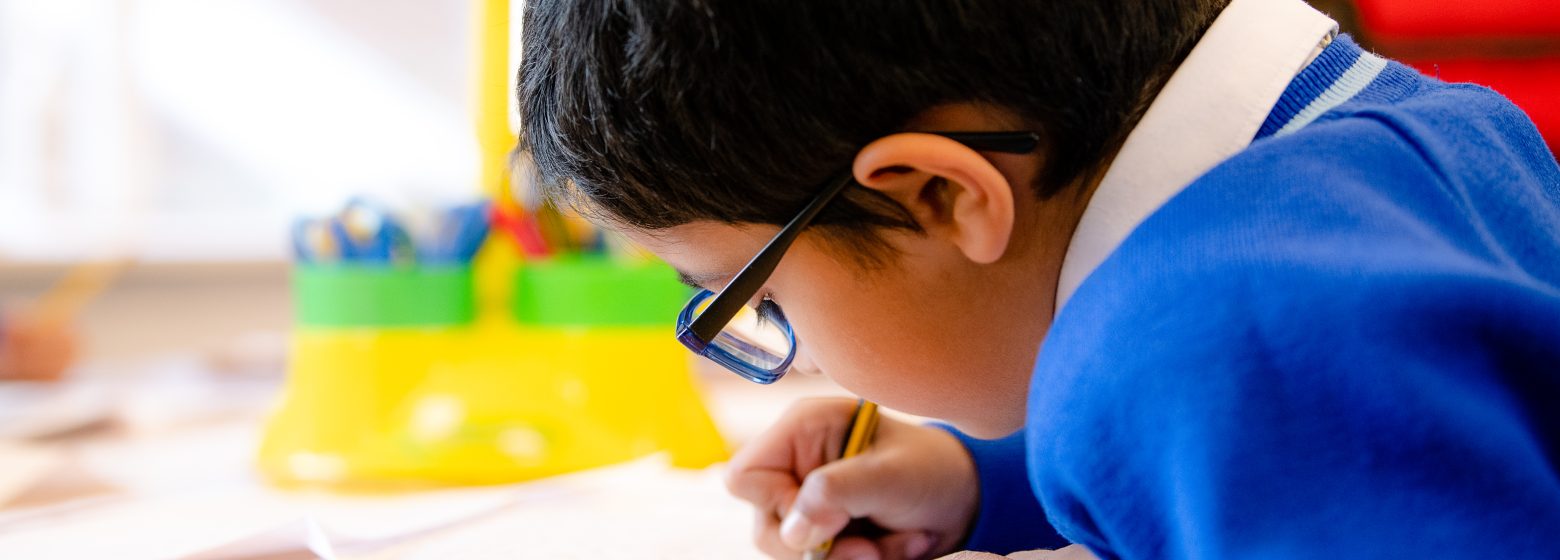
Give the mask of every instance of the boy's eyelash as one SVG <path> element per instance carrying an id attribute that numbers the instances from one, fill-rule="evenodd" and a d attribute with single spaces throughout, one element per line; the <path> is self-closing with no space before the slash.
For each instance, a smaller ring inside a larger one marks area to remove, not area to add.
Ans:
<path id="1" fill-rule="evenodd" d="M 755 310 L 758 314 L 758 319 L 761 323 L 776 323 L 778 319 L 777 311 L 779 306 L 773 301 L 769 295 L 765 295 L 760 300 Z"/>

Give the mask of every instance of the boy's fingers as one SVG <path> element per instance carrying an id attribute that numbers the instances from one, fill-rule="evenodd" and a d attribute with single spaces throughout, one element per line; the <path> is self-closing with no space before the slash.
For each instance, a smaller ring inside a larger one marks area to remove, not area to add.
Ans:
<path id="1" fill-rule="evenodd" d="M 892 533 L 875 540 L 859 536 L 851 536 L 839 537 L 834 540 L 828 559 L 833 560 L 924 560 L 935 546 L 936 538 L 929 533 L 916 531 Z"/>
<path id="2" fill-rule="evenodd" d="M 792 558 L 834 536 L 855 516 L 863 516 L 880 502 L 868 495 L 883 482 L 852 474 L 877 463 L 860 459 L 830 463 L 829 458 L 838 455 L 843 434 L 857 405 L 855 399 L 810 399 L 794 405 L 774 427 L 747 444 L 729 463 L 725 483 L 731 494 L 755 506 L 757 516 L 754 540 L 758 548 L 770 556 Z M 799 513 L 800 494 L 810 487 L 813 494 L 808 511 Z M 868 558 L 905 558 L 898 550 L 882 556 L 874 546 Z M 797 479 L 805 475 L 803 483 L 798 485 Z"/>
<path id="3" fill-rule="evenodd" d="M 798 477 L 825 463 L 838 454 L 838 446 L 856 403 L 849 399 L 808 399 L 794 404 L 773 427 L 765 431 L 742 447 L 729 462 L 727 483 L 729 488 L 735 489 L 736 479 L 749 471 L 776 471 L 793 473 Z"/>
<path id="4" fill-rule="evenodd" d="M 1009 555 L 1011 560 L 1092 560 L 1096 558 L 1087 548 L 1081 545 L 1074 544 L 1052 551 L 1032 551 L 1016 552 Z"/>
<path id="5" fill-rule="evenodd" d="M 790 501 L 799 488 L 792 473 L 772 470 L 728 471 L 726 483 L 729 492 L 734 496 L 753 505 L 759 512 L 772 515 L 783 514 Z"/>
<path id="6" fill-rule="evenodd" d="M 803 513 L 801 507 L 793 507 L 785 517 L 780 526 L 780 537 L 787 546 L 797 550 L 812 549 L 837 534 L 848 524 L 850 517 L 841 510 L 822 510 L 816 507 L 811 513 Z"/>
<path id="7" fill-rule="evenodd" d="M 941 557 L 937 560 L 1009 560 L 1007 557 L 984 552 L 970 551 L 961 551 L 945 556 Z"/>
<path id="8" fill-rule="evenodd" d="M 937 547 L 939 539 L 933 534 L 923 531 L 895 532 L 878 540 L 878 546 L 885 560 L 923 560 L 929 557 L 931 552 Z"/>
<path id="9" fill-rule="evenodd" d="M 875 511 L 882 501 L 885 486 L 882 480 L 876 480 L 876 469 L 871 468 L 874 462 L 867 458 L 858 457 L 829 464 L 812 471 L 804 480 L 781 525 L 781 536 L 787 545 L 800 550 L 815 546 L 834 536 L 848 524 L 852 517 L 863 517 Z"/>
<path id="10" fill-rule="evenodd" d="M 867 558 L 885 560 L 925 560 L 936 546 L 937 537 L 922 530 L 890 533 L 873 540 L 857 536 L 835 538 L 834 551 L 843 551 L 842 555 L 831 554 L 830 558 Z M 857 552 L 857 546 L 863 547 L 862 552 Z"/>
<path id="11" fill-rule="evenodd" d="M 762 511 L 756 511 L 755 516 L 753 542 L 760 551 L 773 558 L 790 560 L 800 556 L 797 551 L 786 546 L 781 540 L 779 534 L 779 521 L 773 514 Z"/>
<path id="12" fill-rule="evenodd" d="M 860 537 L 843 537 L 835 540 L 828 556 L 827 560 L 887 560 L 894 557 L 883 556 L 877 544 L 868 539 Z"/>
<path id="13" fill-rule="evenodd" d="M 795 404 L 775 426 L 744 446 L 731 460 L 726 470 L 725 485 L 730 493 L 762 510 L 783 514 L 798 489 L 798 479 L 827 462 L 826 456 L 835 451 L 828 442 L 838 440 L 855 406 L 854 401 L 847 399 L 809 399 Z"/>

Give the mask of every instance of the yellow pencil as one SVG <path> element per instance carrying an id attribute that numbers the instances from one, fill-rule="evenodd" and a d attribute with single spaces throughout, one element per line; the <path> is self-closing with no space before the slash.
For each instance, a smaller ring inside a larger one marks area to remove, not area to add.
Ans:
<path id="1" fill-rule="evenodd" d="M 853 415 L 851 425 L 841 453 L 841 459 L 846 459 L 862 453 L 870 443 L 875 433 L 879 418 L 878 407 L 875 403 L 860 399 Z M 805 560 L 824 560 L 828 555 L 832 547 L 833 539 L 829 539 L 803 555 Z"/>

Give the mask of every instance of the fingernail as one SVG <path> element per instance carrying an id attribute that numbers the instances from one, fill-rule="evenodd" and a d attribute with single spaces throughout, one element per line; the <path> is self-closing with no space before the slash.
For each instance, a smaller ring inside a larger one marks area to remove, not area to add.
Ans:
<path id="1" fill-rule="evenodd" d="M 799 531 L 800 515 L 794 508 L 785 516 L 780 527 L 780 535 L 783 540 L 794 546 L 799 546 L 799 541 L 802 536 Z"/>
<path id="2" fill-rule="evenodd" d="M 799 548 L 810 546 L 814 543 L 814 537 L 811 533 L 817 531 L 817 527 L 803 527 L 801 514 L 794 508 L 785 517 L 780 527 L 780 535 L 785 542 L 794 547 Z"/>
<path id="3" fill-rule="evenodd" d="M 934 543 L 932 536 L 925 533 L 918 533 L 909 537 L 906 541 L 904 552 L 906 557 L 913 559 L 920 558 L 930 550 Z"/>

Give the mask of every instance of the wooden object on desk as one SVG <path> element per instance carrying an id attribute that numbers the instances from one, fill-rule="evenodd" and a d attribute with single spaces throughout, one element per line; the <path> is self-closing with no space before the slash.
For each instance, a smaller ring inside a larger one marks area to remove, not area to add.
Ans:
<path id="1" fill-rule="evenodd" d="M 78 351 L 78 337 L 74 326 L 75 318 L 115 280 L 129 263 L 123 260 L 83 263 L 73 268 L 30 306 L 18 312 L 0 318 L 0 379 L 36 381 L 58 380 L 74 361 Z"/>

